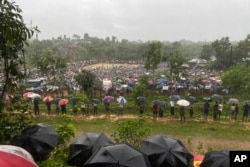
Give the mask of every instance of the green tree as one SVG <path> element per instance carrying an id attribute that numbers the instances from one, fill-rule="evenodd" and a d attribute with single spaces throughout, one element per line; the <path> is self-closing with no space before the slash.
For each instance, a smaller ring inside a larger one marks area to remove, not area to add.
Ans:
<path id="1" fill-rule="evenodd" d="M 28 44 L 26 41 L 32 37 L 35 31 L 38 31 L 36 27 L 31 29 L 27 28 L 23 21 L 21 14 L 22 10 L 14 2 L 10 2 L 7 0 L 0 0 L 0 59 L 3 64 L 3 71 L 5 79 L 3 89 L 1 95 L 2 99 L 4 95 L 9 88 L 17 86 L 12 84 L 17 80 L 20 80 L 24 78 L 24 74 L 21 72 L 20 67 L 24 62 L 24 57 L 20 56 L 24 49 L 24 46 Z"/>
<path id="2" fill-rule="evenodd" d="M 156 70 L 159 63 L 161 62 L 162 58 L 162 46 L 161 42 L 152 42 L 148 44 L 148 47 L 144 54 L 142 55 L 145 61 L 144 62 L 144 67 L 148 70 L 152 70 L 153 72 L 153 78 L 154 76 L 155 70 Z"/>
<path id="3" fill-rule="evenodd" d="M 211 58 L 214 54 L 213 48 L 212 47 L 210 43 L 210 45 L 208 44 L 204 45 L 203 44 L 200 56 L 201 59 L 210 60 Z"/>
<path id="4" fill-rule="evenodd" d="M 97 81 L 96 75 L 90 71 L 83 69 L 85 70 L 83 70 L 77 75 L 75 77 L 76 82 L 81 86 L 81 90 L 82 90 L 86 93 L 88 97 L 90 96 L 94 88 L 94 86 Z"/>
<path id="5" fill-rule="evenodd" d="M 232 65 L 233 59 L 232 46 L 230 42 L 229 37 L 225 37 L 219 40 L 215 40 L 212 44 L 212 47 L 215 53 L 216 60 L 213 65 L 213 69 L 214 68 L 221 70 L 229 69 Z"/>
<path id="6" fill-rule="evenodd" d="M 250 77 L 249 75 L 250 67 L 243 64 L 238 64 L 240 65 L 235 66 L 229 70 L 225 72 L 222 76 L 222 82 L 225 87 L 229 89 L 231 93 L 235 94 L 239 93 L 243 95 L 247 95 L 250 90 Z"/>

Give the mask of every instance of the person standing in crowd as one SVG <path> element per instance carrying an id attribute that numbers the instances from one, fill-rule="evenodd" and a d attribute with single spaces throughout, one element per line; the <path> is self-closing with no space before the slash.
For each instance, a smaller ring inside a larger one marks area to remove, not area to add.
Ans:
<path id="1" fill-rule="evenodd" d="M 220 119 L 223 109 L 223 105 L 221 101 L 220 101 L 218 105 L 218 118 Z"/>
<path id="2" fill-rule="evenodd" d="M 175 103 L 172 99 L 170 102 L 170 112 L 171 116 L 174 116 L 175 104 Z"/>
<path id="3" fill-rule="evenodd" d="M 185 122 L 185 107 L 184 106 L 180 106 L 180 120 L 181 122 Z"/>
<path id="4" fill-rule="evenodd" d="M 232 121 L 235 117 L 235 104 L 233 102 L 230 108 L 231 115 L 231 119 Z"/>
<path id="5" fill-rule="evenodd" d="M 97 115 L 98 105 L 97 103 L 93 103 L 93 114 L 96 115 Z"/>
<path id="6" fill-rule="evenodd" d="M 213 120 L 217 120 L 218 111 L 219 105 L 218 106 L 218 101 L 216 101 L 213 107 Z"/>
<path id="7" fill-rule="evenodd" d="M 194 104 L 192 103 L 191 102 L 189 110 L 189 115 L 191 119 L 193 117 L 194 109 Z"/>
<path id="8" fill-rule="evenodd" d="M 243 122 L 248 122 L 249 109 L 250 109 L 249 105 L 250 104 L 246 103 L 245 104 L 243 107 Z"/>
<path id="9" fill-rule="evenodd" d="M 205 101 L 203 108 L 204 112 L 204 120 L 206 121 L 208 117 L 209 109 L 210 105 L 208 101 Z"/>
<path id="10" fill-rule="evenodd" d="M 158 109 L 158 105 L 156 104 L 154 104 L 152 110 L 153 108 L 153 120 L 156 120 L 157 119 Z"/>
<path id="11" fill-rule="evenodd" d="M 51 101 L 49 99 L 45 101 L 46 107 L 47 107 L 48 115 L 52 114 L 51 113 Z"/>
<path id="12" fill-rule="evenodd" d="M 61 110 L 62 114 L 66 114 L 66 104 L 62 104 L 61 106 Z"/>
<path id="13" fill-rule="evenodd" d="M 33 100 L 34 110 L 35 115 L 39 115 L 40 114 L 39 105 L 39 99 L 38 98 L 34 98 Z"/>
<path id="14" fill-rule="evenodd" d="M 119 102 L 119 114 L 117 115 L 122 116 L 123 114 L 124 107 L 125 101 L 125 100 L 122 96 L 121 99 Z"/>
<path id="15" fill-rule="evenodd" d="M 87 112 L 85 103 L 83 101 L 80 107 L 81 107 L 81 110 L 82 114 L 87 116 Z"/>
<path id="16" fill-rule="evenodd" d="M 238 104 L 235 104 L 235 109 L 234 120 L 237 120 L 237 116 L 239 112 Z"/>
<path id="17" fill-rule="evenodd" d="M 141 114 L 145 113 L 144 112 L 145 107 L 144 106 L 142 103 L 139 108 L 140 115 Z"/>

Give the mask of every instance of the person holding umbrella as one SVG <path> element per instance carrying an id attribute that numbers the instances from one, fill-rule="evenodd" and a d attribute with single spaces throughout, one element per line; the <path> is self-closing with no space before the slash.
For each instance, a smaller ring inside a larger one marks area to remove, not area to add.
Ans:
<path id="1" fill-rule="evenodd" d="M 34 111 L 35 115 L 39 115 L 40 110 L 39 109 L 39 99 L 38 98 L 34 98 L 33 101 L 34 107 Z"/>
<path id="2" fill-rule="evenodd" d="M 247 122 L 248 121 L 248 117 L 249 111 L 250 108 L 248 103 L 244 103 L 246 104 L 243 106 L 243 122 Z"/>
<path id="3" fill-rule="evenodd" d="M 207 120 L 209 109 L 210 105 L 208 101 L 209 100 L 206 100 L 203 107 L 204 113 L 204 119 Z"/>
<path id="4" fill-rule="evenodd" d="M 153 120 L 156 120 L 158 111 L 158 105 L 155 103 L 154 103 L 152 108 L 153 110 Z"/>
<path id="5" fill-rule="evenodd" d="M 180 106 L 180 118 L 181 122 L 185 122 L 185 107 L 184 106 Z"/>

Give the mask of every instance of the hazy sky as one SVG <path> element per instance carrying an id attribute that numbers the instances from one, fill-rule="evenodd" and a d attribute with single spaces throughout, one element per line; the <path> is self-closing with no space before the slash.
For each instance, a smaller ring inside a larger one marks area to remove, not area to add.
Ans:
<path id="1" fill-rule="evenodd" d="M 102 38 L 114 36 L 119 40 L 124 39 L 131 41 L 143 40 L 142 41 L 154 40 L 167 41 L 178 41 L 183 39 L 195 41 L 213 41 L 228 36 L 231 41 L 237 41 L 245 39 L 250 32 L 250 0 L 13 0 L 23 10 L 22 15 L 27 26 L 30 26 L 32 21 L 32 26 L 38 26 L 41 32 L 38 36 L 40 40 L 43 39 L 50 39 L 64 34 L 71 38 L 74 33 L 83 37 L 83 33 L 87 33 L 91 36 Z"/>

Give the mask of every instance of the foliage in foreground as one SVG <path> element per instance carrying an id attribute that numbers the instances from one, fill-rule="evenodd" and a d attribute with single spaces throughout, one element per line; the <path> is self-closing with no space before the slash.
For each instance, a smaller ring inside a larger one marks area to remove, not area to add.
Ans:
<path id="1" fill-rule="evenodd" d="M 113 134 L 111 135 L 116 143 L 128 143 L 132 145 L 137 148 L 140 148 L 141 144 L 141 142 L 144 138 L 148 137 L 151 131 L 151 129 L 145 125 L 145 119 L 141 118 L 140 119 L 134 120 L 128 120 L 122 121 L 118 123 L 116 128 Z"/>

